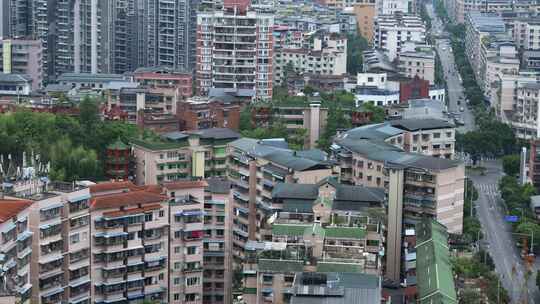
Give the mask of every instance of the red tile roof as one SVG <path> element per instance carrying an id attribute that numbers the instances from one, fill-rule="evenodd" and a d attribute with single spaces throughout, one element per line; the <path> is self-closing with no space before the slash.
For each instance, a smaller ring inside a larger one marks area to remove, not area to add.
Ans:
<path id="1" fill-rule="evenodd" d="M 104 212 L 103 215 L 109 217 L 117 217 L 132 214 L 143 213 L 147 211 L 159 209 L 161 208 L 161 204 L 150 204 L 152 205 L 148 205 L 141 208 L 136 208 L 120 211 L 118 211 Z"/>
<path id="2" fill-rule="evenodd" d="M 144 188 L 134 185 L 132 182 L 128 181 L 125 181 L 121 182 L 106 182 L 100 183 L 90 186 L 90 192 L 93 193 L 105 192 L 110 191 L 126 189 L 133 191 L 137 190 L 141 190 Z"/>
<path id="3" fill-rule="evenodd" d="M 33 201 L 23 200 L 8 200 L 0 199 L 0 223 L 3 223 L 12 218 L 25 209 L 32 205 Z"/>
<path id="4" fill-rule="evenodd" d="M 188 189 L 195 188 L 204 188 L 208 186 L 207 182 L 205 181 L 176 181 L 174 182 L 168 182 L 163 184 L 164 187 L 170 190 Z"/>
<path id="5" fill-rule="evenodd" d="M 91 202 L 91 207 L 93 210 L 98 209 L 117 208 L 127 206 L 131 206 L 140 204 L 159 203 L 167 199 L 166 196 L 147 191 L 141 190 L 140 191 L 136 191 L 120 193 L 116 193 L 94 197 Z"/>

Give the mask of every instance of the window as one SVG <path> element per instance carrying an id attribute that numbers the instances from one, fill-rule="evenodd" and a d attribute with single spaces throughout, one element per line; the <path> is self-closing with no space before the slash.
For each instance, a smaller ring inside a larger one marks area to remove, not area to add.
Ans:
<path id="1" fill-rule="evenodd" d="M 146 213 L 145 216 L 145 222 L 149 222 L 152 221 L 153 217 L 153 213 Z"/>
<path id="2" fill-rule="evenodd" d="M 188 255 L 192 255 L 197 253 L 197 246 L 190 246 L 188 247 L 187 248 L 187 253 Z"/>
<path id="3" fill-rule="evenodd" d="M 451 138 L 452 136 L 452 132 L 447 132 L 446 135 L 446 137 Z"/>
<path id="4" fill-rule="evenodd" d="M 434 133 L 433 136 L 435 138 L 440 138 L 440 135 L 442 134 L 438 133 Z"/>
<path id="5" fill-rule="evenodd" d="M 70 244 L 75 244 L 79 242 L 80 241 L 79 234 L 77 233 L 70 236 Z"/>
<path id="6" fill-rule="evenodd" d="M 179 293 L 175 293 L 173 297 L 175 301 L 178 301 L 180 298 L 180 294 Z"/>
<path id="7" fill-rule="evenodd" d="M 372 176 L 367 176 L 367 181 L 371 181 L 372 180 Z"/>
<path id="8" fill-rule="evenodd" d="M 175 277 L 174 280 L 174 285 L 179 285 L 180 283 L 180 278 L 179 277 Z"/>
<path id="9" fill-rule="evenodd" d="M 159 213 L 159 217 L 164 217 L 164 210 L 160 210 Z"/>
<path id="10" fill-rule="evenodd" d="M 181 247 L 179 246 L 175 246 L 174 249 L 174 253 L 180 253 L 180 251 Z"/>
<path id="11" fill-rule="evenodd" d="M 159 274 L 159 279 L 160 281 L 164 280 L 164 274 L 162 273 Z"/>
<path id="12" fill-rule="evenodd" d="M 198 295 L 194 293 L 189 293 L 191 294 L 186 294 L 185 297 L 185 301 L 188 302 L 194 301 L 198 300 L 199 296 Z"/>
<path id="13" fill-rule="evenodd" d="M 174 265 L 174 269 L 180 269 L 181 267 L 181 262 L 175 262 Z"/>
<path id="14" fill-rule="evenodd" d="M 199 285 L 200 278 L 198 277 L 190 277 L 186 279 L 186 285 L 189 286 Z"/>

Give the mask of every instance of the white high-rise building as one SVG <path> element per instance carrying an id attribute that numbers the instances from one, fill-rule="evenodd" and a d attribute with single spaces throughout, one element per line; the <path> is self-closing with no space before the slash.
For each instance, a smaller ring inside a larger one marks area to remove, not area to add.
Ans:
<path id="1" fill-rule="evenodd" d="M 398 57 L 404 43 L 409 41 L 423 43 L 425 40 L 426 29 L 422 19 L 418 16 L 410 14 L 405 14 L 397 13 L 392 15 L 380 15 L 375 19 L 374 40 L 374 46 L 383 50 L 387 55 L 389 60 L 392 61 Z"/>

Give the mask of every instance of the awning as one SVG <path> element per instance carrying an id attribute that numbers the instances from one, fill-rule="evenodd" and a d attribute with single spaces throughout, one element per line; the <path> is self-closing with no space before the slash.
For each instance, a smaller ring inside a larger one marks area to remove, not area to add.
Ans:
<path id="1" fill-rule="evenodd" d="M 144 277 L 136 277 L 138 278 L 133 278 L 129 279 L 129 277 L 126 282 L 132 282 L 137 281 L 144 280 Z"/>
<path id="2" fill-rule="evenodd" d="M 56 288 L 47 292 L 41 294 L 40 296 L 43 297 L 49 297 L 56 294 L 61 293 L 65 290 L 61 287 L 57 287 L 59 288 Z"/>
<path id="3" fill-rule="evenodd" d="M 28 283 L 23 286 L 17 289 L 17 291 L 19 294 L 23 294 L 27 292 L 32 286 L 32 284 Z"/>
<path id="4" fill-rule="evenodd" d="M 90 280 L 88 276 L 86 276 L 78 279 L 69 283 L 69 286 L 72 287 L 76 287 L 90 282 Z"/>
<path id="5" fill-rule="evenodd" d="M 90 261 L 88 260 L 85 261 L 80 263 L 75 263 L 71 265 L 70 264 L 68 268 L 70 271 L 75 270 L 81 268 L 90 266 Z M 121 266 L 124 267 L 126 266 Z"/>
<path id="6" fill-rule="evenodd" d="M 67 200 L 70 202 L 73 203 L 88 199 L 92 198 L 90 194 L 86 194 L 78 197 L 75 197 Z"/>
<path id="7" fill-rule="evenodd" d="M 134 294 L 131 295 L 129 293 L 127 297 L 128 299 L 129 300 L 141 299 L 145 297 L 146 296 L 142 293 L 138 293 Z"/>
<path id="8" fill-rule="evenodd" d="M 2 267 L 4 271 L 6 271 L 16 266 L 17 266 L 17 264 L 14 259 L 11 259 L 2 266 L 4 267 Z"/>
<path id="9" fill-rule="evenodd" d="M 18 235 L 17 240 L 18 241 L 23 241 L 27 239 L 33 235 L 33 233 L 29 231 L 24 231 L 24 232 Z"/>
<path id="10" fill-rule="evenodd" d="M 2 232 L 5 233 L 12 230 L 12 229 L 16 228 L 16 224 L 12 222 L 9 222 L 8 224 L 3 227 Z"/>
<path id="11" fill-rule="evenodd" d="M 202 216 L 206 214 L 204 211 L 198 210 L 195 210 L 191 211 L 182 211 L 175 214 L 177 216 Z"/>
<path id="12" fill-rule="evenodd" d="M 203 243 L 223 243 L 226 241 L 222 240 L 211 240 L 205 239 L 204 238 Z"/>
<path id="13" fill-rule="evenodd" d="M 46 211 L 54 209 L 63 207 L 63 204 L 62 203 L 58 203 L 56 204 L 48 205 L 48 206 L 41 208 L 40 207 L 40 211 Z"/>
<path id="14" fill-rule="evenodd" d="M 109 238 L 122 236 L 126 236 L 129 234 L 126 232 L 122 232 L 108 233 L 104 233 L 103 232 L 95 234 L 95 237 L 100 237 Z"/>
<path id="15" fill-rule="evenodd" d="M 273 293 L 273 289 L 274 288 L 266 287 L 262 289 L 262 292 L 265 293 Z"/>
<path id="16" fill-rule="evenodd" d="M 249 214 L 249 210 L 246 208 L 240 207 L 236 207 L 236 209 L 240 212 L 245 214 Z"/>
<path id="17" fill-rule="evenodd" d="M 76 304 L 81 303 L 89 299 L 89 297 L 87 296 L 74 300 L 70 300 L 70 302 L 68 303 L 72 304 Z"/>
<path id="18" fill-rule="evenodd" d="M 58 219 L 53 222 L 48 224 L 40 225 L 39 228 L 42 229 L 47 229 L 51 227 L 56 226 L 61 224 L 61 219 Z"/>
<path id="19" fill-rule="evenodd" d="M 103 300 L 104 303 L 113 303 L 121 301 L 125 301 L 127 299 L 124 297 L 120 297 L 116 298 Z"/>
<path id="20" fill-rule="evenodd" d="M 161 257 L 153 258 L 145 259 L 145 262 L 155 262 L 159 261 L 164 260 L 167 258 L 163 256 L 159 256 Z"/>
<path id="21" fill-rule="evenodd" d="M 27 221 L 28 219 L 28 217 L 20 217 L 22 218 L 18 218 L 17 221 L 17 222 L 21 223 Z"/>
<path id="22" fill-rule="evenodd" d="M 62 259 L 63 257 L 63 255 L 59 254 L 60 255 L 55 255 L 41 259 L 39 261 L 40 264 L 45 264 Z"/>

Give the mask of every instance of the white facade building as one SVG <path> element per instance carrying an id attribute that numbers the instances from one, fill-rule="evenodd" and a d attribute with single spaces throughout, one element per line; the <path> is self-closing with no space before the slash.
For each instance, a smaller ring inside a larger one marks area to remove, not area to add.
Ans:
<path id="1" fill-rule="evenodd" d="M 393 15 L 380 15 L 375 19 L 374 40 L 374 46 L 383 50 L 391 61 L 395 60 L 398 56 L 402 49 L 402 44 L 408 41 L 423 43 L 425 40 L 425 35 L 426 31 L 425 26 L 420 16 L 397 13 Z"/>

